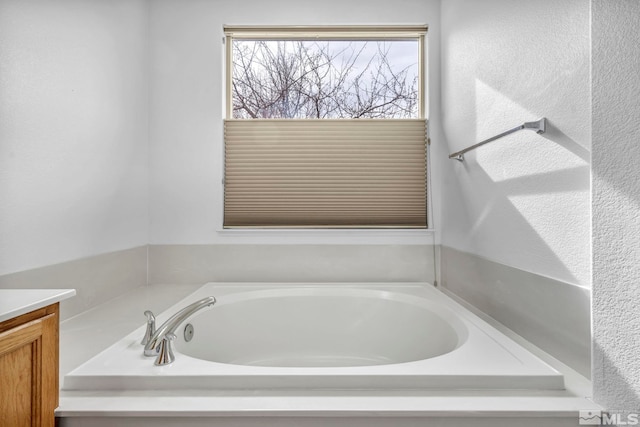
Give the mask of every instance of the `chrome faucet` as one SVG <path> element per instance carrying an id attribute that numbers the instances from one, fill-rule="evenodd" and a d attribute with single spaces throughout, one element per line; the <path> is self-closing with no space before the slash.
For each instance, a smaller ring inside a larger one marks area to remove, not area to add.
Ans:
<path id="1" fill-rule="evenodd" d="M 150 311 L 144 311 L 147 318 L 147 329 L 145 335 L 141 344 L 145 345 L 144 350 L 144 355 L 148 357 L 157 356 L 156 365 L 165 365 L 174 361 L 172 343 L 175 338 L 175 332 L 182 322 L 199 310 L 213 305 L 217 302 L 214 296 L 209 296 L 193 303 L 180 310 L 172 316 L 155 331 L 155 319 L 153 315 Z"/>

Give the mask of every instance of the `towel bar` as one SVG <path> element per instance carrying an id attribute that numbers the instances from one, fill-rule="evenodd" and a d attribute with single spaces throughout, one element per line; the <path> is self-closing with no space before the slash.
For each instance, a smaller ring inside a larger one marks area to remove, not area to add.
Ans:
<path id="1" fill-rule="evenodd" d="M 464 161 L 464 154 L 467 152 L 493 141 L 518 131 L 527 129 L 536 131 L 537 134 L 541 134 L 545 132 L 546 128 L 546 119 L 544 117 L 536 121 L 530 122 L 526 122 L 521 125 L 480 142 L 464 149 L 460 151 L 450 154 L 449 157 L 451 159 L 455 159 L 459 161 Z"/>

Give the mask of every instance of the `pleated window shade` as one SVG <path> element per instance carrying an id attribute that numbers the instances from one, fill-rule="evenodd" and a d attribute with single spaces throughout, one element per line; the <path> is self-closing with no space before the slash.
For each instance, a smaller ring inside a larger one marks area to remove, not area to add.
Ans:
<path id="1" fill-rule="evenodd" d="M 259 119 L 255 120 L 227 119 L 224 127 L 225 149 L 224 224 L 226 228 L 238 227 L 337 228 L 427 228 L 426 147 L 426 121 L 422 119 Z"/>

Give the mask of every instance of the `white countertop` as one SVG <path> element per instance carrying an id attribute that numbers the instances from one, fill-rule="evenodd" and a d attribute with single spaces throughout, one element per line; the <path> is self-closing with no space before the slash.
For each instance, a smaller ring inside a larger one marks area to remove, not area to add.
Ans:
<path id="1" fill-rule="evenodd" d="M 7 320 L 72 297 L 76 295 L 75 289 L 0 289 L 0 322 Z"/>

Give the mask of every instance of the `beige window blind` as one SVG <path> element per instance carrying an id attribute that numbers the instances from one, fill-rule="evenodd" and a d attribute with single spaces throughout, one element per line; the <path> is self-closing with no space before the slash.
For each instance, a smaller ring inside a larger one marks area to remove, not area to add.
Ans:
<path id="1" fill-rule="evenodd" d="M 224 227 L 383 228 L 427 228 L 426 147 L 426 123 L 424 119 L 360 119 L 356 120 L 330 119 L 319 120 L 309 119 L 300 120 L 278 119 L 242 120 L 226 119 L 225 124 L 225 158 Z"/>

